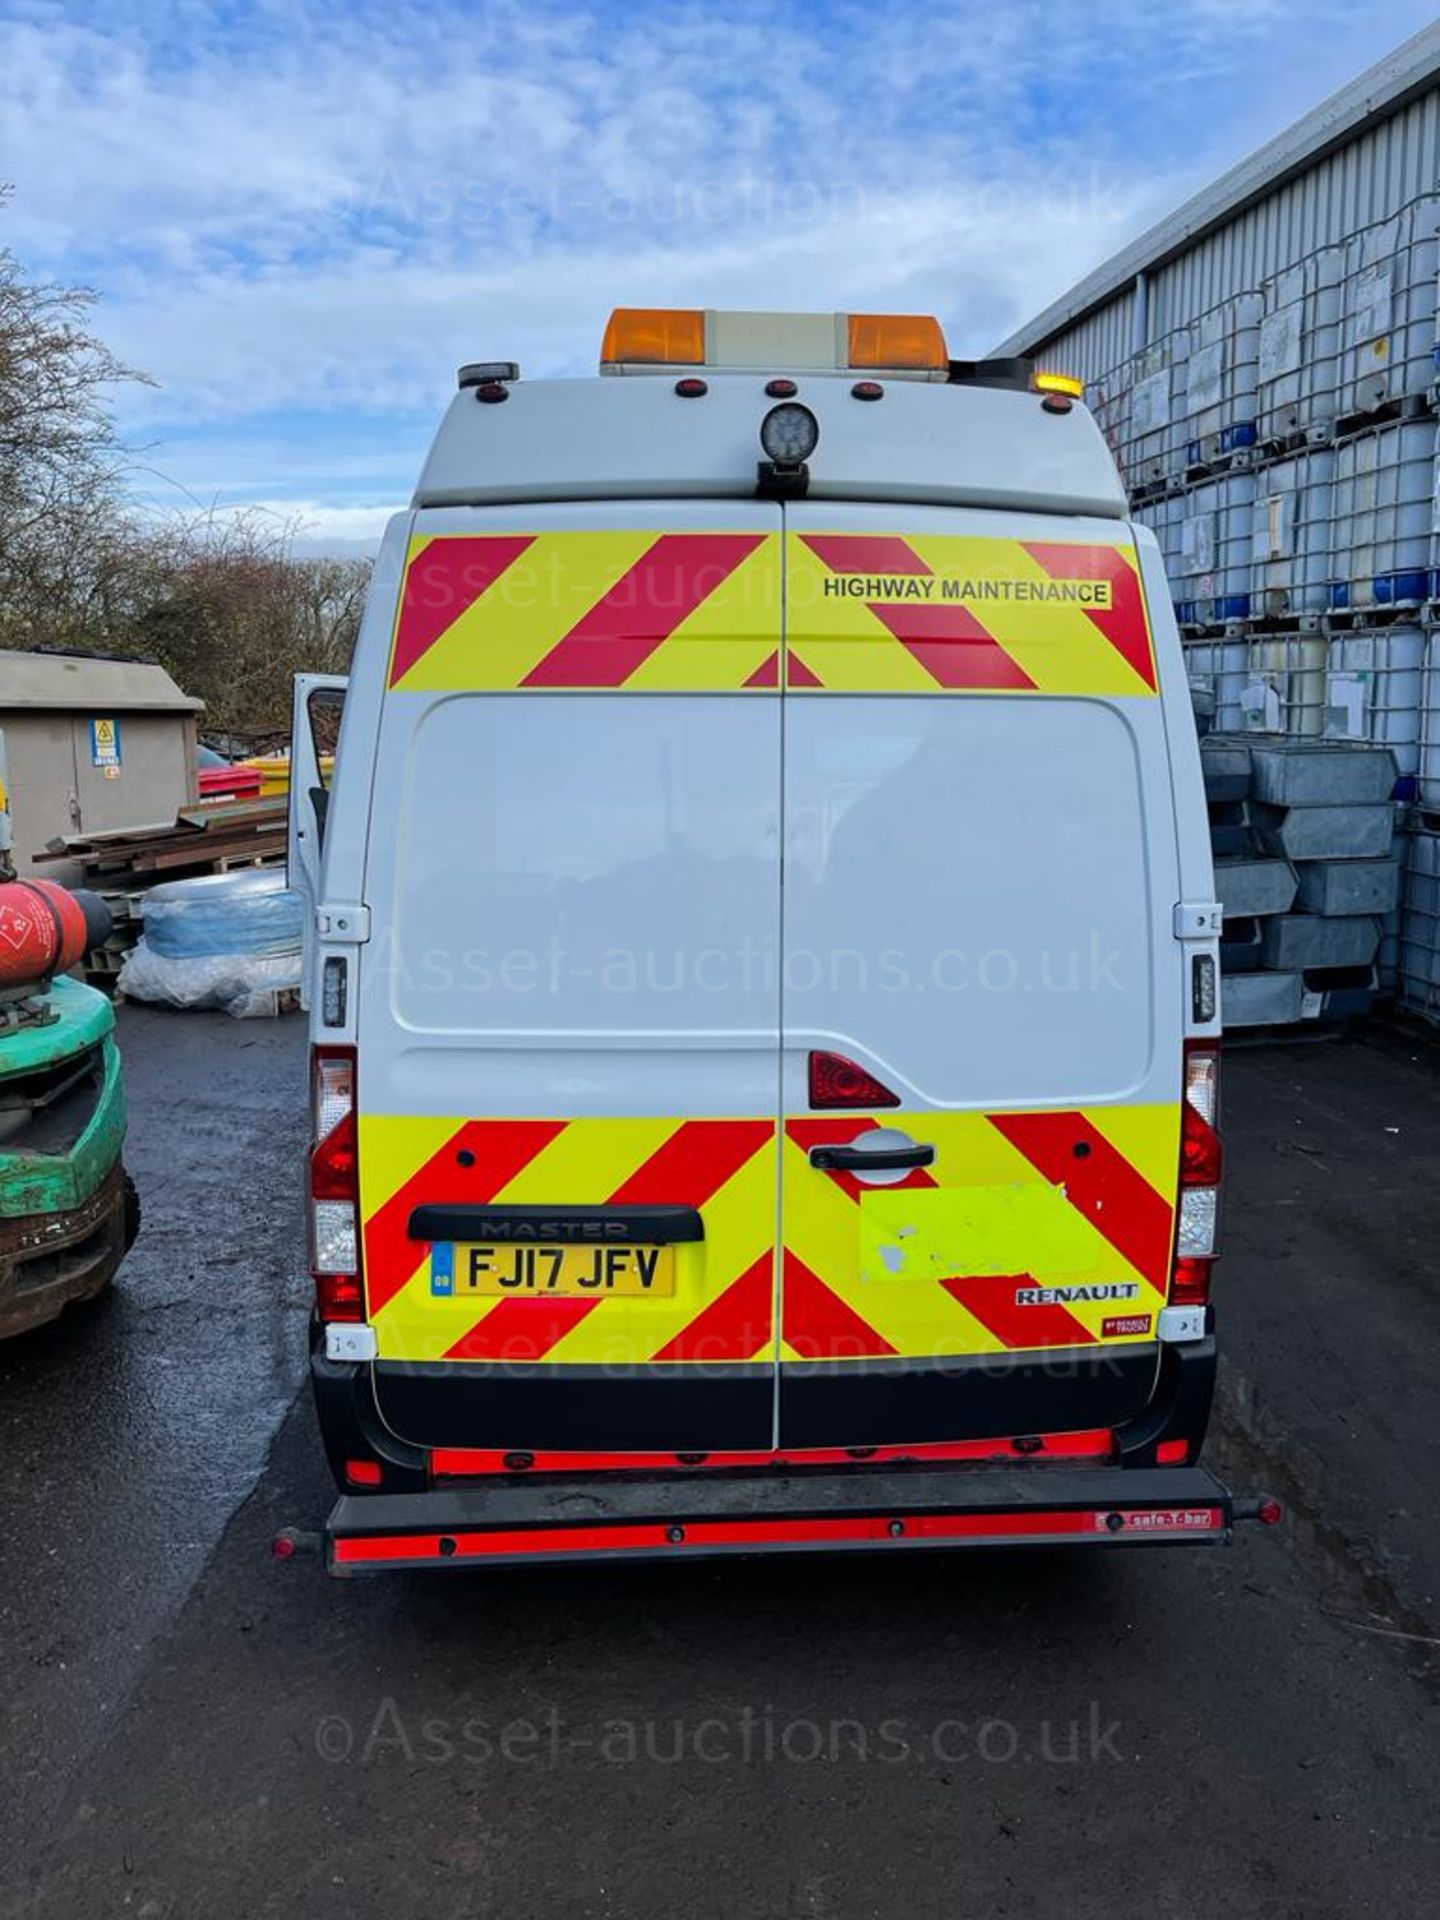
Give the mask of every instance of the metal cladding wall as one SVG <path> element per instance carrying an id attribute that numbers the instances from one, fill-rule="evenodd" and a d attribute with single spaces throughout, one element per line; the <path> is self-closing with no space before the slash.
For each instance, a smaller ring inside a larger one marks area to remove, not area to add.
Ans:
<path id="1" fill-rule="evenodd" d="M 1395 758 L 1406 902 L 1386 923 L 1378 983 L 1440 1019 L 1440 928 L 1433 877 L 1440 872 L 1440 505 L 1436 402 L 1440 347 L 1440 23 L 1424 31 L 1117 256 L 995 350 L 1085 378 L 1088 401 L 1115 454 L 1137 518 L 1153 528 L 1162 546 L 1199 706 L 1219 729 L 1274 744 L 1275 736 L 1386 747 Z M 1217 854 L 1264 853 L 1243 804 L 1216 811 Z M 1350 977 L 1296 982 L 1308 1013 L 1357 981 Z M 1354 871 L 1332 884 L 1310 874 L 1300 902 L 1355 896 Z M 1306 942 L 1269 935 L 1251 918 L 1244 930 L 1266 953 Z"/>
<path id="2" fill-rule="evenodd" d="M 1429 27 L 1126 249 L 994 350 L 997 354 L 1032 353 L 1047 361 L 1063 354 L 1070 370 L 1089 379 L 1115 367 L 1132 351 L 1194 318 L 1237 290 L 1257 287 L 1269 277 L 1347 238 L 1440 186 L 1440 29 Z M 1147 282 L 1137 304 L 1147 312 L 1138 337 L 1136 275 Z"/>

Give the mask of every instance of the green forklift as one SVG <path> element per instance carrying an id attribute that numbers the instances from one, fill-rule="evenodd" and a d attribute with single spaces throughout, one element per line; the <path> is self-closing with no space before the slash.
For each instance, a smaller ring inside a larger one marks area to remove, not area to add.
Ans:
<path id="1" fill-rule="evenodd" d="M 110 910 L 99 896 L 15 875 L 4 743 L 0 734 L 0 1338 L 21 1333 L 54 1318 L 70 1303 L 94 1298 L 109 1284 L 139 1230 L 139 1197 L 121 1163 L 127 1117 L 113 1006 L 104 995 L 66 974 L 110 935 Z"/>

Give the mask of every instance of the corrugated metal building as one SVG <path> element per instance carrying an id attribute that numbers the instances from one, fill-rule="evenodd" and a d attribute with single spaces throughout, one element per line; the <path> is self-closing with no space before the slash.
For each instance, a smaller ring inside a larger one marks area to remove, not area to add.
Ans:
<path id="1" fill-rule="evenodd" d="M 1131 244 L 996 348 L 1086 379 L 1086 398 L 1115 452 L 1138 518 L 1155 531 L 1164 555 L 1193 680 L 1226 732 L 1383 744 L 1396 756 L 1406 869 L 1404 910 L 1390 919 L 1379 955 L 1380 984 L 1440 1019 L 1440 520 L 1435 399 L 1440 346 L 1440 22 L 1405 44 Z"/>
<path id="2" fill-rule="evenodd" d="M 204 703 L 183 693 L 160 665 L 78 655 L 0 651 L 0 724 L 7 754 L 15 865 L 21 874 L 32 871 L 33 857 L 54 839 L 172 823 L 178 810 L 197 799 L 196 719 Z M 50 878 L 68 878 L 65 869 L 41 868 Z"/>
<path id="3" fill-rule="evenodd" d="M 1224 175 L 1114 257 L 995 349 L 996 354 L 1032 354 L 1094 382 L 1241 290 L 1257 289 L 1278 274 L 1395 216 L 1403 207 L 1440 188 L 1440 27 L 1425 29 L 1291 128 Z"/>

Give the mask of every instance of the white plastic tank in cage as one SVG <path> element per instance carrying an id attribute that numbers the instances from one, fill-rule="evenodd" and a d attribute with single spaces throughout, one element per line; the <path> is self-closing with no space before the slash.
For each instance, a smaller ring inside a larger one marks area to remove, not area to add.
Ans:
<path id="1" fill-rule="evenodd" d="M 1422 675 L 1420 711 L 1419 798 L 1423 807 L 1440 810 L 1440 629 L 1431 628 L 1427 636 Z"/>
<path id="2" fill-rule="evenodd" d="M 1418 605 L 1429 597 L 1437 425 L 1432 417 L 1389 422 L 1356 435 L 1338 445 L 1332 503 L 1331 606 L 1339 610 Z"/>
<path id="3" fill-rule="evenodd" d="M 1187 464 L 1213 461 L 1255 444 L 1257 436 L 1259 332 L 1263 304 L 1259 292 L 1241 292 L 1218 304 L 1192 324 L 1185 365 L 1184 406 Z"/>
<path id="4" fill-rule="evenodd" d="M 1128 405 L 1121 440 L 1121 466 L 1127 486 L 1133 489 L 1164 480 L 1173 469 L 1174 376 L 1171 361 L 1171 342 L 1165 338 L 1135 356 L 1128 373 Z"/>
<path id="5" fill-rule="evenodd" d="M 1422 689 L 1425 637 L 1418 625 L 1397 624 L 1384 627 L 1333 634 L 1329 640 L 1324 738 L 1366 742 L 1391 748 L 1401 776 L 1415 776 L 1419 769 Z"/>
<path id="6" fill-rule="evenodd" d="M 1257 390 L 1257 432 L 1261 442 L 1284 442 L 1300 432 L 1310 436 L 1329 432 L 1336 416 L 1344 263 L 1344 247 L 1334 246 L 1319 250 L 1269 279 L 1262 288 L 1263 313 L 1258 334 Z"/>
<path id="7" fill-rule="evenodd" d="M 1241 696 L 1245 730 L 1314 738 L 1323 734 L 1327 686 L 1328 643 L 1323 633 L 1256 636 L 1248 644 L 1247 675 Z"/>
<path id="8" fill-rule="evenodd" d="M 1226 734 L 1240 733 L 1245 727 L 1244 691 L 1249 679 L 1249 643 L 1242 639 L 1187 640 L 1183 648 L 1187 677 L 1193 689 L 1198 686 L 1212 693 L 1214 701 L 1213 731 Z"/>
<path id="9" fill-rule="evenodd" d="M 1254 503 L 1256 495 L 1256 474 L 1249 469 L 1226 473 L 1196 485 L 1184 496 L 1177 585 L 1177 615 L 1182 625 L 1213 624 L 1246 619 L 1250 616 Z"/>
<path id="10" fill-rule="evenodd" d="M 1324 448 L 1292 455 L 1256 472 L 1253 517 L 1253 564 L 1251 613 L 1255 616 L 1285 616 L 1324 611 L 1329 603 L 1332 536 L 1332 498 L 1337 459 L 1334 449 Z"/>
<path id="11" fill-rule="evenodd" d="M 1180 496 L 1168 495 L 1148 502 L 1133 511 L 1132 518 L 1139 524 L 1148 527 L 1155 535 L 1173 597 L 1177 591 L 1180 530 L 1183 502 Z"/>
<path id="12" fill-rule="evenodd" d="M 1406 1004 L 1432 1018 L 1440 1016 L 1440 833 L 1420 828 L 1409 835 L 1404 895 L 1400 923 L 1400 995 Z"/>
<path id="13" fill-rule="evenodd" d="M 1437 306 L 1437 237 L 1440 233 L 1440 197 L 1426 193 L 1390 218 L 1352 235 L 1347 244 L 1340 414 L 1367 413 L 1403 397 L 1425 393 L 1433 380 Z"/>
<path id="14" fill-rule="evenodd" d="M 1129 436 L 1130 396 L 1129 362 L 1099 375 L 1086 383 L 1085 401 L 1121 472 L 1122 478 L 1128 489 L 1136 484 L 1126 469 L 1126 455 Z"/>

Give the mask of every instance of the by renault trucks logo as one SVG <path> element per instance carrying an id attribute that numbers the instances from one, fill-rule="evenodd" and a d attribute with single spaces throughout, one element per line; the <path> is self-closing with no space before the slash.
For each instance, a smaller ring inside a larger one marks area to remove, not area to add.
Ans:
<path id="1" fill-rule="evenodd" d="M 1131 1282 L 1062 1284 L 1053 1286 L 1027 1286 L 1018 1288 L 1015 1297 L 1017 1306 L 1068 1305 L 1134 1299 L 1140 1294 L 1139 1284 Z"/>

